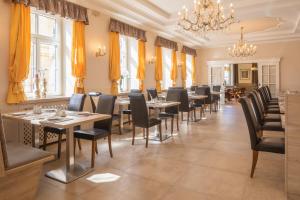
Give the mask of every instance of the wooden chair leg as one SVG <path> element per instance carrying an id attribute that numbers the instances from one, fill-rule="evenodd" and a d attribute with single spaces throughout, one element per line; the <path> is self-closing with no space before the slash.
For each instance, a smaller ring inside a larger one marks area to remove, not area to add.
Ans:
<path id="1" fill-rule="evenodd" d="M 162 142 L 162 128 L 160 123 L 159 125 L 159 130 L 160 142 Z"/>
<path id="2" fill-rule="evenodd" d="M 128 116 L 128 124 L 131 125 L 131 117 L 129 113 Z"/>
<path id="3" fill-rule="evenodd" d="M 149 128 L 146 128 L 146 148 L 148 148 L 148 144 L 149 134 Z"/>
<path id="4" fill-rule="evenodd" d="M 133 124 L 133 132 L 132 141 L 132 145 L 134 145 L 135 135 L 135 126 Z"/>
<path id="5" fill-rule="evenodd" d="M 258 151 L 254 151 L 253 149 L 253 153 L 252 166 L 250 177 L 253 178 L 254 173 L 258 158 Z"/>
<path id="6" fill-rule="evenodd" d="M 97 155 L 98 153 L 98 145 L 96 140 L 95 142 L 95 151 Z"/>
<path id="7" fill-rule="evenodd" d="M 188 124 L 190 117 L 190 112 L 188 112 L 187 121 Z"/>
<path id="8" fill-rule="evenodd" d="M 181 112 L 181 119 L 183 122 L 183 112 Z"/>
<path id="9" fill-rule="evenodd" d="M 95 156 L 95 148 L 96 142 L 94 139 L 92 142 L 91 157 L 91 168 L 94 168 Z"/>
<path id="10" fill-rule="evenodd" d="M 112 148 L 111 139 L 111 134 L 109 134 L 108 137 L 108 142 L 110 154 L 111 158 L 113 158 Z"/>
<path id="11" fill-rule="evenodd" d="M 194 111 L 194 121 L 196 121 L 196 108 Z"/>
<path id="12" fill-rule="evenodd" d="M 165 128 L 167 131 L 167 119 L 165 119 Z"/>
<path id="13" fill-rule="evenodd" d="M 173 135 L 173 131 L 174 127 L 173 128 L 174 124 L 174 118 L 172 118 L 171 121 L 171 135 Z"/>
<path id="14" fill-rule="evenodd" d="M 145 138 L 145 128 L 142 128 L 143 132 L 143 138 Z"/>
<path id="15" fill-rule="evenodd" d="M 47 142 L 47 132 L 44 132 L 43 145 L 43 150 L 46 150 Z"/>
<path id="16" fill-rule="evenodd" d="M 119 123 L 119 127 L 118 125 L 119 129 L 119 134 L 122 135 L 121 121 L 121 116 L 119 116 L 119 121 L 118 119 Z"/>
<path id="17" fill-rule="evenodd" d="M 59 134 L 58 137 L 58 148 L 57 157 L 60 158 L 61 156 L 61 146 L 62 134 Z"/>
<path id="18" fill-rule="evenodd" d="M 83 149 L 82 148 L 80 139 L 77 139 L 79 150 Z"/>

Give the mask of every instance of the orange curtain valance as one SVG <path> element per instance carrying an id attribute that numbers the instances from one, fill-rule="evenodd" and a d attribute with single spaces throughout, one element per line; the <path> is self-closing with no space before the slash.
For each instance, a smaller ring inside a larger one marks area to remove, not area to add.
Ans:
<path id="1" fill-rule="evenodd" d="M 169 40 L 159 36 L 157 36 L 155 42 L 155 46 L 158 47 L 163 47 L 175 50 L 176 51 L 178 50 L 178 46 L 176 42 Z"/>
<path id="2" fill-rule="evenodd" d="M 122 22 L 112 18 L 110 19 L 109 30 L 111 32 L 115 32 L 124 35 L 136 38 L 138 40 L 142 40 L 140 41 L 146 42 L 147 40 L 146 36 L 146 32 L 143 30 L 130 25 Z"/>
<path id="3" fill-rule="evenodd" d="M 44 12 L 50 13 L 55 15 L 56 14 L 60 15 L 62 17 L 72 19 L 76 21 L 84 22 L 85 25 L 88 25 L 89 23 L 87 8 L 81 6 L 74 3 L 63 0 L 11 0 L 11 2 L 15 3 L 19 3 L 23 4 L 27 6 L 35 7 L 36 9 L 46 11 Z"/>
<path id="4" fill-rule="evenodd" d="M 187 55 L 197 56 L 196 49 L 190 48 L 186 46 L 183 46 L 182 49 L 182 53 L 189 54 Z"/>

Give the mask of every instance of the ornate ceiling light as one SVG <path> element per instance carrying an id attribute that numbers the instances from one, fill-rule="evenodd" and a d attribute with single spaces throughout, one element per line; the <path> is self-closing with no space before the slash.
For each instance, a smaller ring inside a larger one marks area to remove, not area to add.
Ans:
<path id="1" fill-rule="evenodd" d="M 233 57 L 246 57 L 253 56 L 256 52 L 257 47 L 255 45 L 249 44 L 244 40 L 244 27 L 241 27 L 241 37 L 239 41 L 236 44 L 235 43 L 231 49 L 229 46 L 228 51 L 229 55 Z"/>
<path id="2" fill-rule="evenodd" d="M 183 6 L 182 10 L 178 12 L 179 20 L 178 24 L 180 28 L 186 31 L 199 32 L 206 33 L 204 32 L 213 31 L 224 30 L 230 25 L 235 22 L 233 5 L 231 2 L 230 7 L 231 11 L 229 16 L 225 17 L 224 8 L 221 4 L 219 0 L 215 4 L 214 0 L 194 0 L 194 8 L 190 13 L 186 6 Z"/>

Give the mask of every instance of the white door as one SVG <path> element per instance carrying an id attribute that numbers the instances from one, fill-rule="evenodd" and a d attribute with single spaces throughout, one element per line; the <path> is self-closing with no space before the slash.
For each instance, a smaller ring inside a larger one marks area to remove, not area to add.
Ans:
<path id="1" fill-rule="evenodd" d="M 273 64 L 263 64 L 259 66 L 259 86 L 269 86 L 272 96 L 277 96 L 277 95 L 279 91 L 279 65 Z"/>
<path id="2" fill-rule="evenodd" d="M 211 85 L 219 85 L 223 86 L 224 78 L 224 67 L 212 67 L 211 70 Z"/>

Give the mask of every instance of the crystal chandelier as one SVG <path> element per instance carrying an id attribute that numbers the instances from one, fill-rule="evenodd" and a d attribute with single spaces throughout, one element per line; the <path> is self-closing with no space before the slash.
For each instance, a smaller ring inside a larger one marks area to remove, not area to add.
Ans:
<path id="1" fill-rule="evenodd" d="M 230 6 L 231 11 L 229 15 L 225 17 L 224 8 L 221 4 L 219 0 L 215 4 L 214 0 L 194 0 L 194 6 L 193 10 L 189 13 L 188 7 L 183 6 L 181 11 L 178 12 L 179 20 L 178 24 L 180 28 L 186 31 L 199 32 L 206 33 L 204 32 L 213 31 L 224 30 L 230 25 L 235 22 L 234 17 L 234 11 L 232 2 Z"/>
<path id="2" fill-rule="evenodd" d="M 229 55 L 233 57 L 244 57 L 253 56 L 256 52 L 257 47 L 255 45 L 249 44 L 244 40 L 244 27 L 241 27 L 241 37 L 238 43 L 234 44 L 232 48 L 229 47 L 228 50 Z"/>

